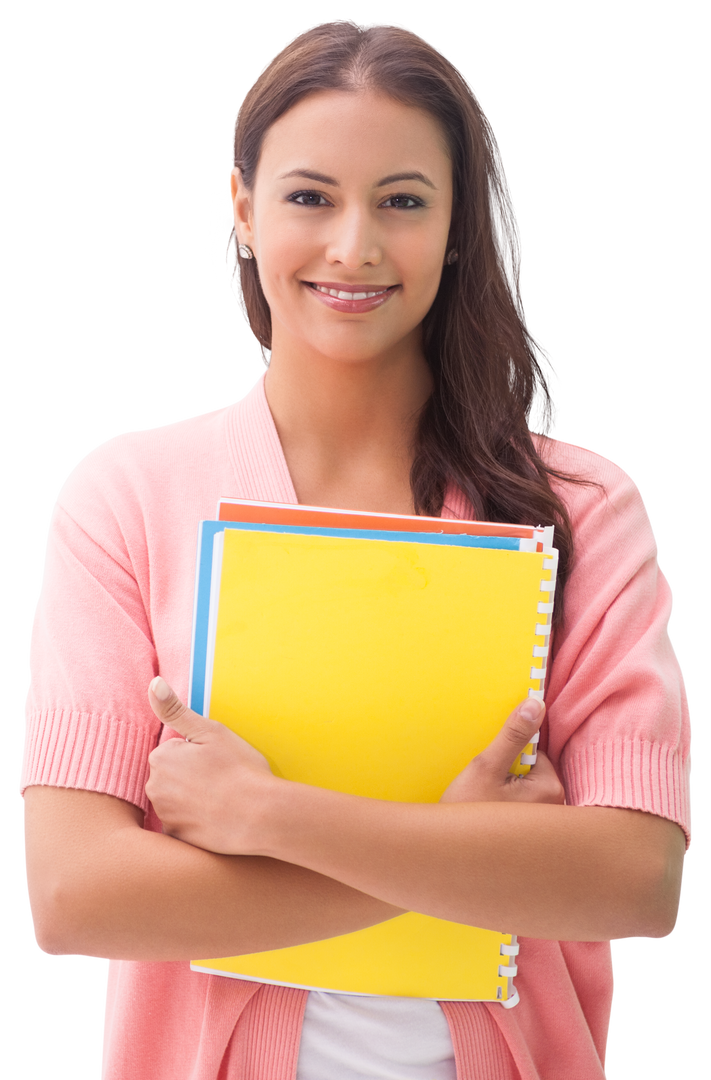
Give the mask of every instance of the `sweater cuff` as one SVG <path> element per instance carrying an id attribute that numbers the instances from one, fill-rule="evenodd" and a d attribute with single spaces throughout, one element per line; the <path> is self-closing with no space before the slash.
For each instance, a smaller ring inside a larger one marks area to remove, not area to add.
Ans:
<path id="1" fill-rule="evenodd" d="M 135 805 L 145 812 L 150 808 L 145 792 L 145 785 L 148 778 L 148 756 L 156 743 L 156 735 L 144 727 L 125 720 L 118 720 L 110 716 L 59 709 L 49 709 L 29 714 L 21 787 L 22 793 L 28 786 L 39 785 L 81 789 L 109 794 Z"/>
<path id="2" fill-rule="evenodd" d="M 688 848 L 690 836 L 689 788 L 688 784 L 689 762 L 683 759 L 678 749 L 645 740 L 617 740 L 570 750 L 561 757 L 560 767 L 568 805 L 598 805 L 642 810 L 673 821 L 684 831 Z"/>

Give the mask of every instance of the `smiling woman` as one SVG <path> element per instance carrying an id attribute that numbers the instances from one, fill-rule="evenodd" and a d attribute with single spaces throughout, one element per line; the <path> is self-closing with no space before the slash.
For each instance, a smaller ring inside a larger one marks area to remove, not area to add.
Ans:
<path id="1" fill-rule="evenodd" d="M 232 198 L 244 302 L 255 337 L 271 353 L 266 375 L 243 402 L 169 428 L 126 436 L 99 449 L 81 465 L 62 492 L 54 521 L 34 643 L 26 774 L 28 877 L 38 940 L 46 950 L 111 957 L 105 1076 L 110 1080 L 549 1080 L 601 1080 L 611 993 L 610 938 L 669 933 L 676 916 L 687 821 L 688 724 L 679 672 L 666 634 L 669 598 L 640 496 L 621 470 L 592 454 L 530 432 L 528 418 L 536 389 L 548 397 L 518 298 L 513 228 L 492 134 L 471 92 L 454 68 L 430 46 L 404 30 L 333 22 L 303 34 L 268 66 L 245 100 L 236 127 Z M 494 741 L 451 780 L 437 804 L 386 802 L 279 779 L 260 752 L 225 727 L 186 709 L 195 528 L 222 496 L 350 509 L 554 525 L 561 554 L 561 591 L 545 707 L 529 699 L 513 712 Z M 338 994 L 191 972 L 189 958 L 261 952 L 347 934 L 409 911 L 520 935 L 519 1005 Z M 525 783 L 512 780 L 508 768 L 538 730 L 542 749 Z"/>
<path id="2" fill-rule="evenodd" d="M 233 194 L 237 239 L 248 247 L 252 238 L 258 258 L 241 263 L 242 289 L 251 326 L 261 345 L 272 352 L 266 390 L 293 479 L 303 465 L 304 479 L 295 485 L 302 502 L 311 498 L 303 484 L 309 474 L 338 505 L 414 507 L 417 513 L 440 515 L 450 484 L 463 493 L 476 517 L 503 520 L 553 520 L 556 524 L 560 583 L 565 583 L 573 545 L 568 510 L 549 480 L 562 474 L 531 439 L 527 419 L 536 389 L 545 408 L 549 395 L 522 314 L 518 291 L 516 233 L 493 135 L 474 96 L 452 64 L 417 37 L 397 28 L 381 27 L 362 32 L 351 24 L 326 24 L 301 36 L 271 64 L 246 97 L 236 125 Z M 385 351 L 364 380 L 355 369 L 337 376 L 350 381 L 346 400 L 334 387 L 328 409 L 336 439 L 329 438 L 329 476 L 324 474 L 323 454 L 308 455 L 303 441 L 324 424 L 323 409 L 309 414 L 311 402 L 322 399 L 327 372 L 280 349 L 280 334 L 293 334 L 319 352 L 318 332 L 332 336 L 342 363 L 365 347 Z M 376 319 L 324 321 L 294 306 L 296 289 L 319 286 L 341 292 L 368 284 L 393 290 Z M 281 256 L 297 278 L 291 286 L 293 324 L 277 327 L 276 289 L 288 290 Z M 291 201 L 305 207 L 306 219 L 281 216 Z M 288 180 L 314 180 L 318 187 L 290 189 Z M 378 422 L 395 400 L 399 420 Z M 277 227 L 258 235 L 261 214 Z M 388 487 L 379 499 L 375 480 L 379 474 Z M 307 235 L 312 247 L 291 248 Z M 399 494 L 391 485 L 399 470 Z M 355 445 L 343 438 L 352 429 Z M 349 490 L 334 480 L 336 470 Z"/>
<path id="3" fill-rule="evenodd" d="M 249 169 L 235 168 L 232 179 L 236 237 L 253 251 L 256 260 L 244 270 L 256 275 L 269 312 L 270 363 L 265 388 L 300 502 L 413 513 L 408 445 L 414 437 L 416 421 L 432 391 L 432 374 L 424 354 L 422 324 L 438 293 L 451 227 L 453 166 L 440 126 L 428 112 L 403 105 L 375 90 L 327 91 L 305 97 L 274 122 L 266 132 L 251 186 L 244 181 Z M 339 432 L 326 458 L 314 443 L 313 453 L 302 444 L 304 435 L 311 442 L 317 428 L 300 422 L 304 411 L 333 380 L 346 376 L 352 389 L 337 414 L 332 408 L 319 420 Z M 366 423 L 379 436 L 365 447 L 362 439 Z M 400 413 L 395 427 L 389 420 L 394 401 Z M 344 422 L 353 433 L 353 440 L 343 442 Z M 378 461 L 368 465 L 357 459 L 364 453 Z M 294 186 L 306 181 L 320 185 L 309 189 Z"/>
<path id="4" fill-rule="evenodd" d="M 402 105 L 383 94 L 366 89 L 359 92 L 329 91 L 303 99 L 270 127 L 264 140 L 251 192 L 237 168 L 233 174 L 236 232 L 254 250 L 262 288 L 271 312 L 271 354 L 292 351 L 298 342 L 315 354 L 343 354 L 344 339 L 348 341 L 347 354 L 354 362 L 379 352 L 385 365 L 395 363 L 394 354 L 411 351 L 416 338 L 424 364 L 418 329 L 435 300 L 451 226 L 452 192 L 452 163 L 439 125 L 428 112 Z M 312 297 L 339 314 L 357 315 L 380 309 L 377 319 L 344 320 L 313 309 L 303 295 Z M 294 181 L 318 183 L 318 188 L 293 191 Z M 352 146 L 363 146 L 354 162 Z"/>

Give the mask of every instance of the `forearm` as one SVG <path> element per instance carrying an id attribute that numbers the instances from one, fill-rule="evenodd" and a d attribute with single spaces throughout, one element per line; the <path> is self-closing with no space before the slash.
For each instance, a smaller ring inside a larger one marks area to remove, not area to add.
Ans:
<path id="1" fill-rule="evenodd" d="M 281 781 L 272 790 L 260 823 L 264 854 L 297 863 L 397 906 L 454 921 L 545 939 L 602 940 L 627 936 L 659 936 L 669 932 L 674 921 L 680 883 L 683 836 L 676 824 L 639 811 L 612 808 L 500 803 L 405 804 L 368 800 Z"/>
<path id="2" fill-rule="evenodd" d="M 311 870 L 262 857 L 217 855 L 164 835 L 142 830 L 140 810 L 111 797 L 91 792 L 31 787 L 26 793 L 28 828 L 28 878 L 38 940 L 46 951 L 138 960 L 180 960 L 232 955 L 288 946 L 352 931 L 391 918 L 400 910 Z"/>

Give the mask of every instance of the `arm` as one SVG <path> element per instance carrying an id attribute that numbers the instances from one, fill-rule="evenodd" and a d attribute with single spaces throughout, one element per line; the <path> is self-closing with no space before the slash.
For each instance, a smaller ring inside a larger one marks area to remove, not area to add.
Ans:
<path id="1" fill-rule="evenodd" d="M 252 828 L 254 850 L 307 867 L 385 900 L 436 917 L 532 937 L 589 941 L 631 936 L 663 936 L 673 929 L 678 903 L 685 838 L 676 824 L 639 811 L 605 807 L 529 806 L 506 803 L 465 803 L 435 806 L 381 803 L 280 781 L 273 788 L 265 784 L 255 802 L 260 819 Z M 289 824 L 296 818 L 302 826 L 296 835 Z"/>
<path id="2" fill-rule="evenodd" d="M 368 799 L 264 776 L 257 849 L 260 853 L 304 866 L 389 902 L 423 914 L 484 928 L 555 941 L 603 941 L 626 939 L 661 939 L 673 933 L 679 920 L 685 848 L 684 832 L 675 822 L 638 810 L 593 806 L 564 806 L 564 791 L 544 754 L 526 778 L 513 779 L 507 770 L 541 724 L 543 714 L 530 721 L 515 710 L 492 743 L 458 775 L 436 806 Z M 298 832 L 289 826 L 298 820 Z"/>
<path id="3" fill-rule="evenodd" d="M 307 869 L 262 857 L 233 857 L 205 851 L 165 835 L 143 830 L 141 810 L 113 796 L 82 790 L 37 786 L 28 788 L 25 794 L 28 882 L 37 939 L 43 950 L 53 953 L 79 953 L 119 959 L 180 960 L 232 955 L 292 945 L 360 929 L 401 913 L 396 908 Z"/>
<path id="4" fill-rule="evenodd" d="M 522 708 L 511 717 L 499 739 L 455 780 L 439 805 L 405 804 L 356 797 L 275 778 L 261 754 L 227 729 L 186 709 L 160 679 L 151 684 L 166 696 L 161 702 L 152 694 L 153 707 L 166 723 L 190 740 L 170 740 L 152 753 L 149 794 L 167 828 L 175 835 L 206 848 L 269 857 L 310 869 L 396 906 L 442 918 L 533 937 L 596 941 L 625 936 L 662 936 L 674 928 L 685 839 L 678 825 L 651 814 L 619 808 L 566 806 L 550 799 L 534 804 L 487 789 L 487 777 L 501 774 L 501 760 L 507 765 L 540 725 L 542 715 L 528 721 Z"/>

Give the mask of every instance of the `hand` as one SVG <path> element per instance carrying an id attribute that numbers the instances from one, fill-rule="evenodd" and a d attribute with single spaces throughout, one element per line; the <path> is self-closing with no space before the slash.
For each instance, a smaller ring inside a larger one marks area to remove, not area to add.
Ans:
<path id="1" fill-rule="evenodd" d="M 536 762 L 526 776 L 518 776 L 508 772 L 512 764 L 540 728 L 545 714 L 545 705 L 533 698 L 527 698 L 510 715 L 500 731 L 488 747 L 473 759 L 452 782 L 441 797 L 440 802 L 478 802 L 501 801 L 564 804 L 565 792 L 550 761 L 542 751 L 538 750 Z"/>
<path id="2" fill-rule="evenodd" d="M 153 750 L 149 756 L 150 776 L 146 786 L 146 792 L 164 826 L 164 832 L 205 850 L 226 854 L 250 854 L 253 849 L 254 819 L 264 790 L 271 782 L 278 783 L 262 754 L 224 725 L 199 715 L 186 707 L 163 679 L 156 676 L 149 685 L 149 701 L 157 717 L 185 738 L 166 740 Z"/>

